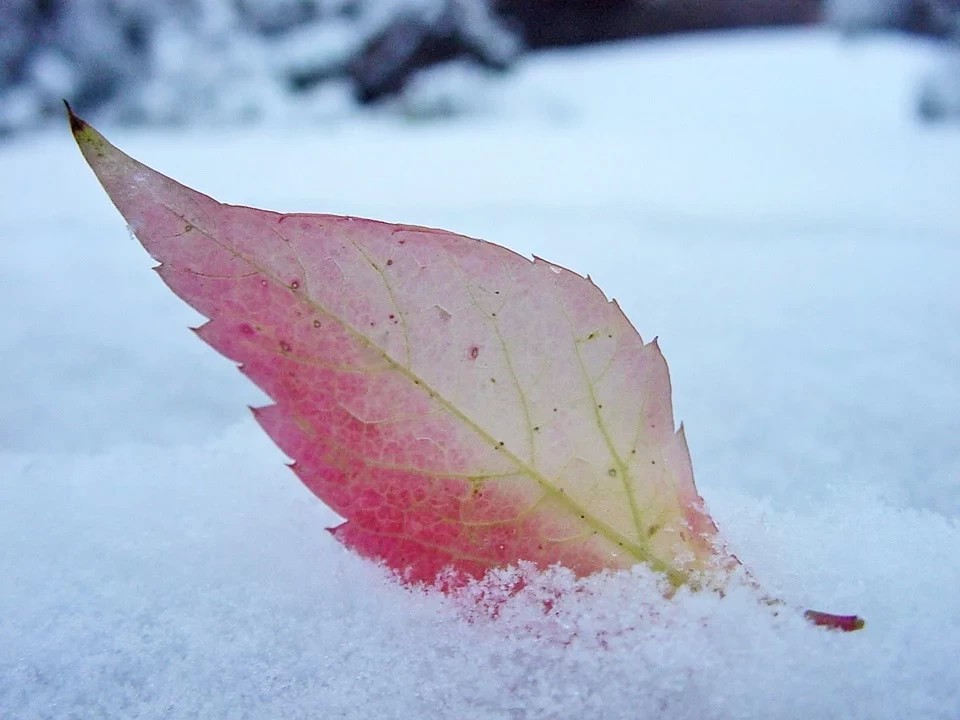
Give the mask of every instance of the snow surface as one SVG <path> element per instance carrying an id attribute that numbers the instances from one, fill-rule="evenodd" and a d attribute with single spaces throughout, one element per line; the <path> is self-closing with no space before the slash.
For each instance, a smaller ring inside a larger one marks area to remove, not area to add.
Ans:
<path id="1" fill-rule="evenodd" d="M 700 489 L 723 533 L 766 591 L 788 602 L 777 614 L 746 587 L 663 600 L 646 571 L 587 579 L 575 593 L 563 571 L 535 580 L 493 620 L 471 613 L 469 601 L 402 589 L 372 565 L 341 549 L 322 529 L 336 519 L 299 484 L 243 407 L 264 397 L 183 327 L 200 320 L 146 271 L 149 265 L 63 131 L 0 146 L 3 308 L 0 460 L 0 718 L 38 718 L 950 718 L 960 717 L 960 438 L 960 132 L 915 124 L 912 111 L 916 81 L 931 61 L 931 47 L 898 37 L 845 44 L 825 33 L 796 32 L 640 43 L 535 56 L 501 85 L 484 86 L 487 113 L 445 124 L 357 116 L 341 124 L 293 130 L 108 132 L 120 148 L 222 200 L 281 209 L 327 211 L 447 227 L 555 260 L 590 276 L 621 303 L 645 339 L 658 334 L 672 369 L 677 417 L 685 420 Z M 867 629 L 850 635 L 814 629 L 792 607 L 865 615 Z M 537 600 L 560 587 L 566 590 L 546 616 Z"/>

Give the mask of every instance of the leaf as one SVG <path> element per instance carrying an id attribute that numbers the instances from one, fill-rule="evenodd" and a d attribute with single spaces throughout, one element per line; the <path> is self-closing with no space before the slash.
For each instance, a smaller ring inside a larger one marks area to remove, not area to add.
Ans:
<path id="1" fill-rule="evenodd" d="M 330 215 L 276 213 L 220 203 L 150 169 L 113 147 L 94 129 L 71 113 L 72 129 L 83 154 L 138 239 L 160 264 L 156 269 L 169 288 L 209 319 L 197 335 L 238 365 L 276 404 L 253 410 L 260 424 L 289 457 L 304 484 L 347 521 L 331 531 L 341 543 L 396 570 L 408 582 L 432 582 L 450 568 L 462 580 L 524 559 L 544 568 L 557 562 L 581 574 L 644 563 L 665 575 L 673 586 L 720 582 L 739 562 L 717 544 L 717 530 L 696 490 L 684 430 L 675 430 L 668 369 L 656 341 L 645 344 L 616 303 L 608 300 L 590 280 L 545 260 L 525 258 L 500 246 L 439 230 Z"/>

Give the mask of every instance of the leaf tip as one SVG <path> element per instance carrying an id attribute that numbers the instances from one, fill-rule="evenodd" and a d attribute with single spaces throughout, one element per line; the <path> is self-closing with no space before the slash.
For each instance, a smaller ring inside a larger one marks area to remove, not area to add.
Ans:
<path id="1" fill-rule="evenodd" d="M 76 136 L 84 131 L 89 126 L 83 119 L 76 115 L 68 101 L 64 98 L 63 101 L 72 133 Z"/>
<path id="2" fill-rule="evenodd" d="M 68 101 L 63 100 L 66 110 L 71 132 L 81 151 L 93 169 L 97 172 L 97 160 L 103 158 L 108 148 L 112 147 L 90 124 L 76 114 Z"/>
<path id="3" fill-rule="evenodd" d="M 96 138 L 98 134 L 90 124 L 76 114 L 68 101 L 64 99 L 63 101 L 66 109 L 68 120 L 72 134 L 77 142 L 81 147 L 85 144 Z"/>

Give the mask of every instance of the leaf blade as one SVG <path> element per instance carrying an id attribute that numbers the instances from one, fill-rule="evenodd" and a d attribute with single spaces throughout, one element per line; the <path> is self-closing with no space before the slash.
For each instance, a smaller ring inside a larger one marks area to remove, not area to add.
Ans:
<path id="1" fill-rule="evenodd" d="M 448 565 L 471 577 L 501 565 L 529 559 L 542 566 L 558 562 L 582 573 L 646 562 L 679 585 L 698 572 L 728 567 L 734 561 L 715 547 L 716 529 L 697 494 L 683 431 L 674 429 L 668 369 L 656 341 L 645 344 L 615 302 L 609 302 L 590 280 L 537 257 L 532 261 L 497 245 L 438 230 L 329 215 L 282 214 L 222 204 L 154 171 L 120 152 L 83 121 L 72 115 L 72 127 L 83 154 L 147 251 L 160 262 L 159 275 L 175 293 L 210 319 L 197 334 L 234 362 L 277 403 L 254 411 L 259 423 L 294 462 L 294 471 L 309 488 L 348 521 L 332 531 L 340 541 L 418 581 L 431 581 Z"/>

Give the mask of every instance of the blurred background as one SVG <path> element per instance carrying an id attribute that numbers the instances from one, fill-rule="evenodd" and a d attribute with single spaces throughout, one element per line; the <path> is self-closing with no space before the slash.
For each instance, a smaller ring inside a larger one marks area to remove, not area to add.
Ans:
<path id="1" fill-rule="evenodd" d="M 96 119 L 131 124 L 212 124 L 272 121 L 307 123 L 342 118 L 363 105 L 422 119 L 485 111 L 476 91 L 521 63 L 527 54 L 553 47 L 587 45 L 628 38 L 740 28 L 828 25 L 851 37 L 876 30 L 926 36 L 941 46 L 943 56 L 917 82 L 914 111 L 931 122 L 960 116 L 960 0 L 555 0 L 118 0 L 4 0 L 0 5 L 0 137 L 37 127 L 59 115 L 61 98 L 69 98 L 80 112 Z"/>

